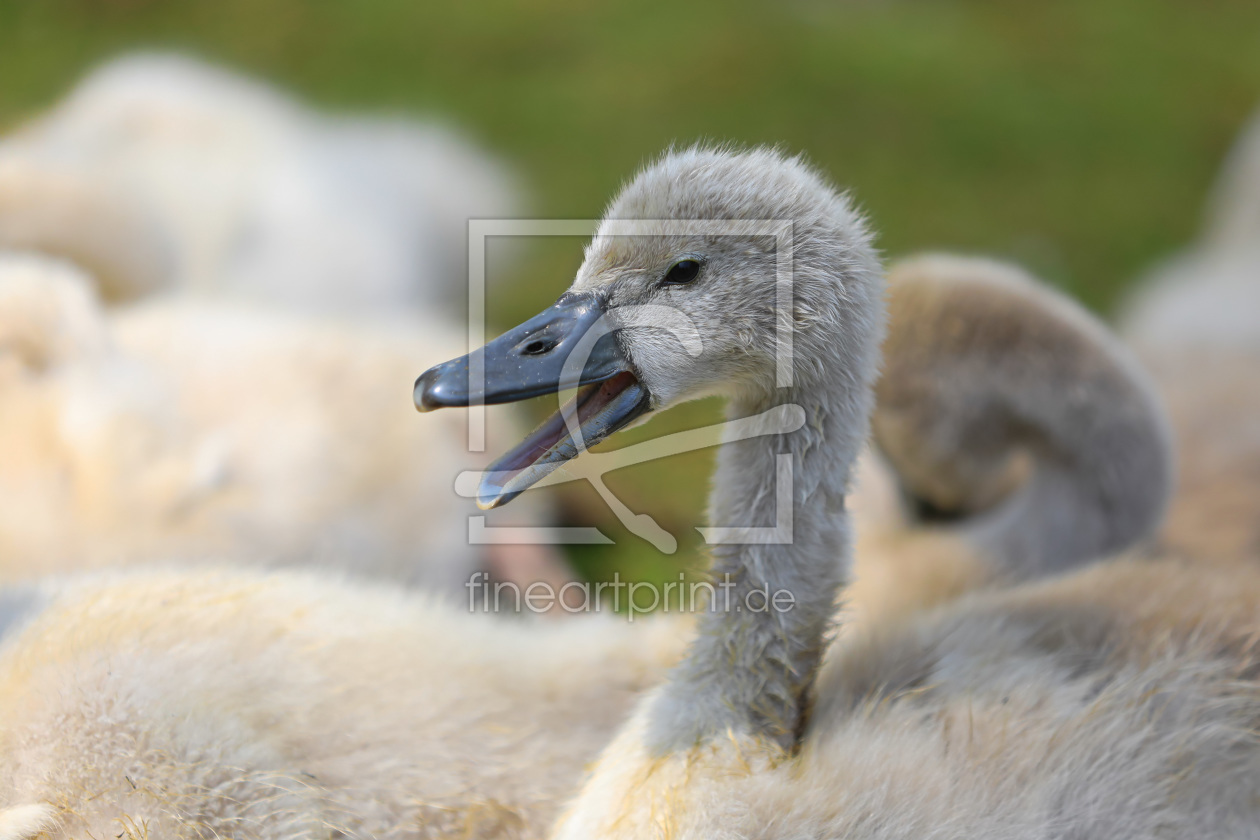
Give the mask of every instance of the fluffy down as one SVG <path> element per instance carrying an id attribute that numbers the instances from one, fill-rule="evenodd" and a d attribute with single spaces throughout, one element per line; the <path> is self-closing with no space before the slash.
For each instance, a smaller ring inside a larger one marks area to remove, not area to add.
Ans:
<path id="1" fill-rule="evenodd" d="M 88 280 L 73 267 L 43 257 L 0 255 L 0 580 L 17 580 L 51 572 L 154 561 L 172 562 L 230 558 L 249 564 L 324 566 L 455 591 L 482 562 L 481 546 L 469 546 L 467 516 L 476 506 L 453 493 L 454 475 L 476 465 L 476 456 L 466 453 L 463 419 L 453 415 L 420 424 L 410 406 L 408 385 L 423 361 L 461 346 L 458 337 L 403 320 L 388 328 L 347 319 L 317 319 L 219 303 L 159 299 L 106 312 L 98 306 Z M 537 522 L 542 516 L 528 507 L 491 516 L 491 524 Z M 507 415 L 491 413 L 489 444 L 518 432 Z"/>
<path id="2" fill-rule="evenodd" d="M 819 681 L 817 705 L 797 755 L 770 750 L 765 742 L 732 736 L 669 757 L 644 752 L 642 711 L 616 739 L 555 836 L 705 840 L 831 838 L 851 840 L 1010 840 L 1014 838 L 1091 838 L 1117 840 L 1163 837 L 1253 838 L 1256 823 L 1255 780 L 1260 770 L 1260 686 L 1254 642 L 1260 610 L 1260 576 L 1250 569 L 1199 569 L 1181 562 L 1117 561 L 1058 580 L 965 598 L 929 616 L 878 626 L 851 626 L 832 647 Z"/>
<path id="3" fill-rule="evenodd" d="M 0 652 L 0 838 L 324 838 L 537 837 L 642 689 L 658 681 L 686 638 L 675 620 L 636 624 L 594 614 L 565 622 L 529 621 L 469 613 L 466 606 L 311 572 L 181 571 L 91 576 L 9 591 L 2 606 L 9 625 Z"/>
<path id="4" fill-rule="evenodd" d="M 1163 536 L 1169 550 L 1204 560 L 1231 562 L 1260 559 L 1260 403 L 1260 219 L 1260 118 L 1256 118 L 1238 141 L 1218 181 L 1208 212 L 1209 224 L 1201 240 L 1177 257 L 1157 267 L 1142 281 L 1124 319 L 1122 329 L 1155 376 L 1169 406 L 1178 435 L 1178 487 Z"/>
<path id="5" fill-rule="evenodd" d="M 0 142 L 0 245 L 33 248 L 87 262 L 89 271 L 139 259 L 118 246 L 116 234 L 148 229 L 162 236 L 161 252 L 147 255 L 139 272 L 106 272 L 106 297 L 123 300 L 160 287 L 236 294 L 314 311 L 373 311 L 440 307 L 455 310 L 466 296 L 467 219 L 510 216 L 519 205 L 513 176 L 450 128 L 402 118 L 336 118 L 320 115 L 266 85 L 190 59 L 172 55 L 140 54 L 116 59 L 95 70 L 46 115 Z M 99 206 L 112 206 L 114 213 L 93 212 Z"/>

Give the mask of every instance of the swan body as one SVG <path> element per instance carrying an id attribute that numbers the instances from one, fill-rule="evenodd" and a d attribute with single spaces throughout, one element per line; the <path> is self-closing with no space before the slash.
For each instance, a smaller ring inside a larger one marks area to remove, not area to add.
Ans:
<path id="1" fill-rule="evenodd" d="M 397 119 L 333 118 L 315 114 L 277 90 L 190 59 L 141 53 L 103 64 L 47 114 L 0 141 L 0 274 L 51 274 L 48 291 L 10 282 L 12 309 L 0 346 L 21 331 L 29 348 L 52 339 L 19 324 L 33 310 L 68 302 L 66 266 L 33 267 L 40 258 L 66 259 L 81 271 L 105 303 L 134 303 L 81 328 L 101 339 L 91 348 L 8 383 L 1 425 L 11 443 L 0 446 L 0 577 L 136 562 L 234 556 L 246 563 L 329 565 L 459 591 L 470 574 L 488 564 L 500 578 L 542 577 L 560 585 L 569 576 L 546 546 L 470 546 L 466 514 L 476 509 L 449 490 L 466 434 L 457 421 L 419 429 L 377 421 L 392 414 L 388 369 L 458 345 L 448 324 L 462 287 L 466 218 L 505 214 L 517 205 L 513 178 L 499 165 L 444 128 Z M 531 513 L 501 523 L 543 523 L 548 515 L 538 504 Z M 394 457 L 403 451 L 425 468 L 409 469 Z M 425 563 L 415 562 L 420 543 L 432 549 Z"/>
<path id="2" fill-rule="evenodd" d="M 64 263 L 39 255 L 0 254 L 0 580 L 14 581 L 57 572 L 148 562 L 221 562 L 328 567 L 464 595 L 464 581 L 485 564 L 484 547 L 469 544 L 467 518 L 477 508 L 454 494 L 449 481 L 468 461 L 460 417 L 420 427 L 410 419 L 404 383 L 419 361 L 461 346 L 460 338 L 437 329 L 285 314 L 221 302 L 161 298 L 104 311 L 95 297 L 91 277 Z M 545 512 L 535 509 L 491 521 L 495 524 L 537 523 Z M 488 428 L 492 440 L 515 430 L 498 414 Z"/>
<path id="3" fill-rule="evenodd" d="M 1179 431 L 1179 488 L 1162 537 L 1168 551 L 1224 564 L 1254 559 L 1260 549 L 1260 445 L 1260 389 L 1255 372 L 1260 368 L 1260 117 L 1254 117 L 1227 160 L 1208 207 L 1208 224 L 1200 240 L 1181 254 L 1155 267 L 1141 283 L 1122 320 L 1121 330 L 1155 376 Z"/>
<path id="4" fill-rule="evenodd" d="M 120 57 L 97 68 L 47 114 L 0 141 L 0 246 L 31 248 L 86 262 L 93 273 L 103 266 L 107 300 L 130 299 L 161 288 L 243 297 L 315 312 L 448 311 L 463 299 L 468 218 L 506 217 L 519 207 L 519 190 L 507 168 L 446 127 L 399 118 L 343 118 L 320 115 L 264 84 L 188 58 L 144 53 Z M 161 246 L 125 247 L 146 230 L 161 235 Z"/>
<path id="5" fill-rule="evenodd" d="M 1257 246 L 1257 234 L 1260 230 L 1260 112 L 1253 115 L 1235 142 L 1219 176 L 1209 203 L 1206 228 L 1203 238 L 1204 250 L 1217 251 L 1246 250 Z"/>
<path id="6" fill-rule="evenodd" d="M 1255 557 L 1260 550 L 1260 523 L 1255 515 L 1260 495 L 1260 389 L 1255 375 L 1260 366 L 1260 281 L 1260 248 L 1252 251 L 1208 252 L 1189 255 L 1156 271 L 1154 281 L 1127 316 L 1122 329 L 1155 377 L 1179 432 L 1178 487 L 1162 537 L 1168 551 L 1207 560 L 1231 563 Z"/>
<path id="7" fill-rule="evenodd" d="M 736 838 L 740 837 L 953 838 L 1069 837 L 1132 838 L 1159 836 L 1250 837 L 1255 826 L 1254 779 L 1260 764 L 1253 734 L 1260 689 L 1253 677 L 1258 578 L 1249 568 L 1228 573 L 1197 569 L 1178 561 L 1114 561 L 1060 579 L 970 596 L 904 623 L 841 631 L 819 678 L 813 716 L 795 753 L 784 753 L 764 739 L 714 738 L 683 751 L 663 754 L 653 749 L 647 700 L 606 751 L 556 831 L 558 837 Z"/>
<path id="8" fill-rule="evenodd" d="M 0 653 L 0 838 L 71 837 L 403 838 L 536 836 L 644 687 L 657 683 L 678 652 L 679 627 L 667 620 L 638 626 L 605 614 L 531 623 L 469 612 L 467 605 L 330 574 L 184 569 L 140 572 L 116 571 L 6 590 L 0 609 L 6 627 Z"/>

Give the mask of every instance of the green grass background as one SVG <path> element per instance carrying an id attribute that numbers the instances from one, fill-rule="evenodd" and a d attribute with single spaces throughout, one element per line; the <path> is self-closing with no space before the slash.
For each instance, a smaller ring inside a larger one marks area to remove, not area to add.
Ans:
<path id="1" fill-rule="evenodd" d="M 987 253 L 1015 259 L 1107 314 L 1140 271 L 1193 237 L 1206 191 L 1229 142 L 1260 97 L 1260 3 L 1255 0 L 1050 0 L 1038 3 L 989 0 L 822 0 L 593 3 L 558 0 L 439 3 L 414 0 L 189 0 L 112 2 L 0 0 L 0 130 L 40 112 L 93 64 L 122 50 L 140 47 L 177 48 L 264 76 L 327 108 L 446 115 L 521 170 L 542 217 L 592 218 L 631 170 L 669 144 L 703 139 L 776 144 L 804 152 L 852 191 L 872 215 L 888 255 L 932 248 Z M 593 578 L 671 579 L 694 564 L 711 452 L 621 470 L 608 481 L 633 510 L 650 514 L 681 538 L 679 554 L 665 557 L 621 530 L 589 487 L 562 491 L 573 520 L 597 517 L 618 545 L 574 551 L 572 557 Z M 532 242 L 521 261 L 492 278 L 491 316 L 503 326 L 545 305 L 566 285 L 580 258 L 579 241 Z M 714 420 L 718 407 L 703 403 L 659 418 L 626 441 Z"/>

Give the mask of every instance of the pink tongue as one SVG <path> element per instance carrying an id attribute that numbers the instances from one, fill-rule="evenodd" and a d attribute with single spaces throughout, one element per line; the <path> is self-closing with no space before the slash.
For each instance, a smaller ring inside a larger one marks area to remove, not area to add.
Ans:
<path id="1" fill-rule="evenodd" d="M 557 411 L 532 432 L 519 444 L 495 462 L 491 469 L 498 471 L 517 471 L 525 469 L 537 461 L 569 433 L 564 418 L 566 411 Z M 579 425 L 610 403 L 613 399 L 636 381 L 631 373 L 620 373 L 605 382 L 581 388 L 565 409 L 577 402 L 577 418 Z"/>

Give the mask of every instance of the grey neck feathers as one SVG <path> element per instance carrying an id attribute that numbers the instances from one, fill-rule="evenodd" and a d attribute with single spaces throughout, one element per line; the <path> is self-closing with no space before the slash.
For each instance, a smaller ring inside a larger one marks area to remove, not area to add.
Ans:
<path id="1" fill-rule="evenodd" d="M 809 690 L 821 658 L 837 596 L 850 568 L 851 534 L 844 503 L 852 467 L 865 436 L 872 397 L 862 368 L 875 366 L 872 360 L 844 358 L 813 366 L 814 381 L 771 394 L 749 395 L 731 401 L 727 418 L 753 417 L 775 406 L 795 405 L 804 410 L 805 424 L 794 432 L 725 443 L 720 450 L 710 503 L 710 523 L 717 526 L 771 528 L 779 523 L 785 542 L 764 542 L 755 537 L 711 546 L 714 598 L 698 622 L 697 639 L 652 708 L 651 733 L 655 749 L 678 750 L 729 731 L 769 739 L 790 750 L 800 733 Z"/>
<path id="2" fill-rule="evenodd" d="M 1154 529 L 1165 506 L 1170 480 L 1167 458 L 1159 447 L 1166 442 L 1149 426 L 1131 426 L 1129 436 L 1116 447 L 1099 453 L 1097 459 L 1080 458 L 1089 466 L 1041 461 L 1024 486 L 995 510 L 977 516 L 962 528 L 971 542 L 1012 580 L 1027 580 L 1056 574 L 1127 548 Z"/>
<path id="3" fill-rule="evenodd" d="M 990 262 L 946 257 L 924 257 L 896 267 L 891 287 L 892 321 L 874 421 L 875 439 L 911 496 L 955 518 L 950 526 L 990 562 L 996 577 L 1017 582 L 1055 574 L 1123 549 L 1151 534 L 1160 522 L 1172 485 L 1171 435 L 1167 418 L 1148 376 L 1108 330 L 1072 302 L 1039 285 L 1018 270 Z"/>

